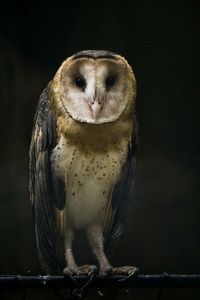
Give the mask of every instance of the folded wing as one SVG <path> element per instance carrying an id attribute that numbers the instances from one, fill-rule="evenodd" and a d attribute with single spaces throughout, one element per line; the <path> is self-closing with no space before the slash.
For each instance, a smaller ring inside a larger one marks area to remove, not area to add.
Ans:
<path id="1" fill-rule="evenodd" d="M 136 118 L 134 115 L 134 128 L 131 141 L 128 148 L 128 151 L 125 163 L 119 178 L 111 193 L 110 198 L 108 202 L 107 210 L 105 215 L 106 217 L 104 223 L 104 231 L 105 245 L 105 249 L 110 252 L 115 245 L 123 230 L 125 219 L 129 201 L 133 197 L 134 177 L 136 162 L 137 136 L 137 127 Z"/>
<path id="2" fill-rule="evenodd" d="M 41 94 L 39 101 L 34 121 L 34 125 L 30 150 L 30 163 L 29 167 L 30 171 L 30 179 L 29 183 L 35 226 L 37 244 L 39 255 L 44 271 L 50 274 L 57 274 L 61 272 L 63 265 L 63 227 L 64 229 L 63 211 L 65 204 L 65 192 L 64 183 L 61 179 L 57 177 L 52 168 L 50 158 L 51 152 L 56 145 L 56 121 L 54 113 L 51 111 L 49 103 L 48 88 Z"/>

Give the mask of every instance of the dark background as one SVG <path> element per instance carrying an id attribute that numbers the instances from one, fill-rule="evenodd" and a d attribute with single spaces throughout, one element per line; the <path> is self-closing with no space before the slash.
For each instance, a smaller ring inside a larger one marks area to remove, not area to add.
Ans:
<path id="1" fill-rule="evenodd" d="M 5 3 L 0 13 L 0 168 L 0 274 L 25 274 L 28 269 L 33 274 L 42 273 L 37 257 L 28 188 L 28 154 L 33 118 L 39 95 L 54 75 L 61 63 L 66 57 L 84 49 L 107 49 L 124 55 L 133 67 L 138 82 L 137 111 L 139 122 L 139 148 L 134 200 L 130 206 L 124 233 L 111 260 L 114 265 L 134 264 L 138 266 L 142 272 L 155 273 L 163 271 L 181 273 L 200 273 L 200 239 L 199 162 L 199 132 L 200 128 L 199 115 L 200 104 L 199 79 L 199 1 L 138 1 L 76 1 L 29 2 L 20 5 L 18 1 Z M 200 299 L 200 289 L 164 289 L 161 299 Z M 121 299 L 156 299 L 157 291 L 153 289 L 140 289 L 127 296 L 117 295 Z M 47 291 L 28 291 L 27 299 L 59 299 Z M 22 299 L 22 291 L 1 292 L 0 299 Z M 94 291 L 91 299 L 96 298 Z M 107 290 L 107 299 L 111 297 Z"/>

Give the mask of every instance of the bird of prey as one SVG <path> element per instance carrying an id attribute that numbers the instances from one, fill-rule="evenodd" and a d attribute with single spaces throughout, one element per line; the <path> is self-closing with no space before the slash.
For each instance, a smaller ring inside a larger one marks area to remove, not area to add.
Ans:
<path id="1" fill-rule="evenodd" d="M 119 274 L 134 272 L 137 268 L 128 266 L 114 268 L 110 263 L 106 253 L 118 239 L 122 232 L 129 200 L 133 195 L 133 184 L 135 165 L 135 155 L 137 140 L 137 127 L 135 115 L 136 81 L 132 69 L 124 57 L 112 52 L 100 50 L 84 50 L 66 59 L 59 68 L 53 79 L 44 90 L 40 97 L 35 117 L 30 150 L 30 191 L 34 218 L 37 246 L 40 260 L 44 271 L 48 274 L 59 274 L 64 273 L 72 275 L 94 272 L 94 266 L 89 265 L 77 266 L 72 247 L 74 238 L 79 230 L 84 230 L 88 239 L 89 244 L 98 262 L 100 275 L 105 276 L 113 272 Z"/>

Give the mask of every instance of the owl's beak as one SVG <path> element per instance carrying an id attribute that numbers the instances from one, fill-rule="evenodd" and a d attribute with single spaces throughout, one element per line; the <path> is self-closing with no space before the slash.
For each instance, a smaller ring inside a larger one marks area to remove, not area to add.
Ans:
<path id="1" fill-rule="evenodd" d="M 94 101 L 89 104 L 90 106 L 90 108 L 92 112 L 94 118 L 97 119 L 99 116 L 102 106 L 102 102 L 100 101 Z"/>

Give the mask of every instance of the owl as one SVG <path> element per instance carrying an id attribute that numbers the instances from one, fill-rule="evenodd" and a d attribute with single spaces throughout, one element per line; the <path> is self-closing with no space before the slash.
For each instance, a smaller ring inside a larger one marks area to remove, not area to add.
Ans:
<path id="1" fill-rule="evenodd" d="M 129 201 L 133 196 L 133 187 L 135 164 L 135 157 L 137 142 L 137 127 L 135 115 L 136 81 L 132 69 L 124 57 L 112 52 L 96 50 L 87 50 L 78 53 L 66 59 L 59 68 L 53 79 L 44 90 L 40 97 L 35 117 L 30 150 L 30 192 L 34 219 L 36 239 L 39 256 L 43 270 L 48 274 L 86 275 L 99 271 L 100 276 L 106 276 L 112 274 L 126 274 L 133 273 L 137 270 L 134 266 L 113 267 L 109 261 L 107 254 L 121 235 Z M 89 264 L 78 266 L 73 252 L 73 242 L 79 231 L 84 231 L 91 249 L 95 256 L 98 263 L 98 268 Z"/>

